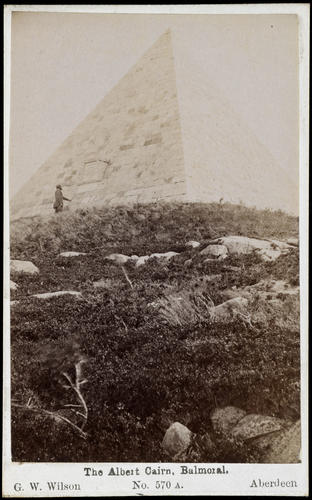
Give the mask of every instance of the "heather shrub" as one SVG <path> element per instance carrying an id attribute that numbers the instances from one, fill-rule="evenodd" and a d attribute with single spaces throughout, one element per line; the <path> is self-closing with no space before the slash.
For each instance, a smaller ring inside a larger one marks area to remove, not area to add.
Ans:
<path id="1" fill-rule="evenodd" d="M 234 405 L 251 412 L 297 420 L 300 415 L 300 371 L 299 306 L 298 297 L 280 297 L 277 309 L 256 295 L 250 306 L 250 322 L 239 316 L 223 324 L 210 321 L 209 307 L 222 303 L 224 289 L 253 285 L 266 278 L 285 279 L 290 286 L 298 283 L 299 270 L 297 249 L 271 263 L 262 261 L 258 255 L 230 256 L 224 261 L 205 262 L 205 256 L 185 245 L 188 240 L 199 240 L 203 248 L 209 239 L 229 234 L 239 234 L 262 238 L 285 238 L 298 235 L 298 220 L 281 212 L 261 211 L 241 206 L 210 204 L 173 203 L 90 209 L 64 212 L 61 216 L 16 223 L 11 232 L 11 257 L 30 260 L 41 270 L 38 275 L 11 275 L 20 287 L 11 294 L 17 302 L 11 309 L 12 375 L 12 399 L 18 406 L 12 406 L 12 459 L 19 461 L 168 461 L 160 445 L 165 431 L 164 421 L 180 421 L 197 435 L 187 458 L 191 461 L 250 462 L 259 460 L 250 446 L 214 435 L 209 415 L 215 407 Z M 82 429 L 82 420 L 64 405 L 77 403 L 63 373 L 75 382 L 75 365 L 83 360 L 80 390 L 89 412 L 82 434 L 64 421 L 30 409 L 27 405 L 61 415 Z M 105 258 L 110 253 L 145 255 L 170 250 L 182 253 L 170 261 L 151 259 L 140 268 L 130 261 L 122 268 Z M 33 298 L 31 294 L 58 290 L 82 291 L 82 299 L 64 296 L 45 301 Z M 59 256 L 60 251 L 79 250 L 88 254 L 69 259 Z M 213 450 L 203 436 L 212 435 L 215 446 Z"/>

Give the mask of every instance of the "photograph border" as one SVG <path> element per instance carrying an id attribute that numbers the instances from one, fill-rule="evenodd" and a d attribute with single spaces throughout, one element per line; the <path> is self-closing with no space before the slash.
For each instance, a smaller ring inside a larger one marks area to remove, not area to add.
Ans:
<path id="1" fill-rule="evenodd" d="M 173 494 L 178 495 L 239 495 L 246 496 L 267 495 L 306 496 L 308 492 L 308 245 L 308 221 L 309 199 L 308 194 L 309 164 L 309 28 L 310 4 L 228 4 L 226 5 L 116 5 L 112 6 L 36 5 L 5 5 L 4 10 L 4 177 L 4 321 L 3 357 L 4 365 L 3 380 L 3 497 L 28 497 L 30 492 L 32 497 L 55 496 L 131 496 L 137 493 L 131 489 L 129 478 L 121 478 L 117 481 L 107 476 L 110 467 L 124 465 L 132 468 L 139 467 L 142 480 L 149 485 L 150 478 L 144 475 L 144 466 L 152 464 L 136 463 L 127 464 L 99 463 L 16 463 L 11 461 L 10 402 L 10 312 L 9 265 L 10 261 L 9 188 L 9 142 L 10 126 L 11 16 L 12 12 L 18 11 L 29 12 L 64 12 L 132 14 L 238 14 L 297 14 L 299 23 L 299 147 L 300 151 L 299 168 L 300 211 L 299 220 L 300 264 L 300 326 L 302 451 L 300 464 L 224 464 L 229 472 L 226 478 L 211 476 L 207 478 L 187 476 L 183 481 L 183 487 Z M 60 492 L 56 495 L 46 491 L 30 491 L 22 488 L 25 481 L 61 481 L 70 478 L 83 486 L 79 491 Z M 292 489 L 264 487 L 255 491 L 249 489 L 253 478 L 277 478 L 286 481 L 290 478 L 296 479 L 298 487 Z M 103 477 L 97 476 L 91 479 L 85 476 L 84 466 L 103 470 Z M 146 495 L 167 495 L 168 491 L 154 491 L 150 490 L 139 493 Z M 169 467 L 178 475 L 179 463 L 161 463 L 165 467 Z M 222 464 L 208 464 L 217 467 Z"/>

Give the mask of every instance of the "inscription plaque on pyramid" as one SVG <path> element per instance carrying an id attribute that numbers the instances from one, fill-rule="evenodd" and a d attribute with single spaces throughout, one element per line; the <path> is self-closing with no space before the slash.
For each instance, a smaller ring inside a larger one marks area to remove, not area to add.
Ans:
<path id="1" fill-rule="evenodd" d="M 206 83 L 199 82 L 199 70 L 190 71 L 188 80 L 179 77 L 179 66 L 175 62 L 170 31 L 166 31 L 78 126 L 14 197 L 11 206 L 11 219 L 52 213 L 55 184 L 62 184 L 66 196 L 72 198 L 71 209 L 86 206 L 97 206 L 152 202 L 157 201 L 218 201 L 221 197 L 226 201 L 237 203 L 241 201 L 260 207 L 291 209 L 290 199 L 297 196 L 295 190 L 267 150 L 257 140 L 250 130 L 242 125 L 238 117 L 224 102 L 222 97 Z M 193 106 L 195 99 L 198 106 Z"/>

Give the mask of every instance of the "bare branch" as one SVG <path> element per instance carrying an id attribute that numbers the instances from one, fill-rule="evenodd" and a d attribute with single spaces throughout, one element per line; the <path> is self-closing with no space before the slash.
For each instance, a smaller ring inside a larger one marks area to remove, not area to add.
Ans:
<path id="1" fill-rule="evenodd" d="M 83 429 L 86 423 L 88 416 L 88 409 L 85 401 L 81 393 L 80 389 L 79 384 L 80 368 L 80 363 L 75 364 L 76 376 L 76 384 L 74 384 L 68 374 L 64 372 L 62 372 L 63 376 L 67 379 L 71 386 L 73 390 L 74 390 L 78 397 L 81 402 L 85 412 L 85 422 L 83 423 L 81 428 Z"/>
<path id="2" fill-rule="evenodd" d="M 70 410 L 77 415 L 78 415 L 84 418 L 85 419 L 87 418 L 84 414 L 80 412 L 75 410 L 72 408 Z"/>
<path id="3" fill-rule="evenodd" d="M 126 324 L 122 318 L 120 318 L 122 323 L 124 327 L 126 332 L 128 332 L 128 329 Z"/>
<path id="4" fill-rule="evenodd" d="M 43 409 L 26 406 L 21 405 L 14 403 L 13 402 L 13 406 L 43 414 L 47 415 L 55 419 L 59 419 L 63 421 L 69 425 L 74 429 L 77 431 L 80 436 L 81 437 L 86 440 L 87 436 L 87 434 L 75 424 L 65 417 L 56 413 L 51 412 Z"/>
<path id="5" fill-rule="evenodd" d="M 75 387 L 68 374 L 64 372 L 62 372 L 63 376 L 67 379 L 70 385 L 71 386 L 66 386 L 66 387 L 75 389 Z"/>
<path id="6" fill-rule="evenodd" d="M 129 284 L 131 288 L 132 290 L 133 288 L 133 286 L 131 280 L 130 280 L 126 271 L 124 267 L 125 266 L 121 266 L 121 267 L 126 279 Z"/>

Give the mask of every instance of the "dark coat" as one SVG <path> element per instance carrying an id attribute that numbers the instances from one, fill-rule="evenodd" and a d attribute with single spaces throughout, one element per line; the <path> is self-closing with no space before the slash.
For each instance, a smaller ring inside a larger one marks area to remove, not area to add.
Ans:
<path id="1" fill-rule="evenodd" d="M 61 190 L 62 189 L 57 188 L 55 192 L 55 200 L 54 205 L 53 205 L 55 209 L 63 207 L 63 194 Z"/>
<path id="2" fill-rule="evenodd" d="M 66 198 L 63 194 L 61 189 L 57 188 L 55 192 L 55 197 L 54 206 L 53 204 L 54 209 L 62 209 L 63 207 L 63 200 L 70 201 L 70 200 Z"/>

